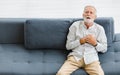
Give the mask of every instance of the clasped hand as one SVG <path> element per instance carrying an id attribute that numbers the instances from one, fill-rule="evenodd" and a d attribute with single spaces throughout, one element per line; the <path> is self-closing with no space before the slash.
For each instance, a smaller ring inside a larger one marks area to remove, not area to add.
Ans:
<path id="1" fill-rule="evenodd" d="M 92 35 L 90 34 L 80 39 L 80 42 L 81 44 L 88 43 L 94 46 L 97 44 L 96 38 Z"/>

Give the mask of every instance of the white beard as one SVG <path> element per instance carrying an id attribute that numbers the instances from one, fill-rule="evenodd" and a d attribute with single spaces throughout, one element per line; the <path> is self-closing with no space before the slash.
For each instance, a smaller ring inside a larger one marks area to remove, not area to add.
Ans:
<path id="1" fill-rule="evenodd" d="M 90 19 L 84 18 L 84 22 L 89 23 L 93 23 L 94 21 L 94 19 Z"/>

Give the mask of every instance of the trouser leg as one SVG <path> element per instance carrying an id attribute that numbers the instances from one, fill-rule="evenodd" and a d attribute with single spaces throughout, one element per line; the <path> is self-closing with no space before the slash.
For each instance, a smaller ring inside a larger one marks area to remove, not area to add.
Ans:
<path id="1" fill-rule="evenodd" d="M 79 68 L 79 65 L 73 56 L 69 56 L 67 60 L 65 62 L 57 73 L 56 75 L 70 75 L 71 73 Z"/>
<path id="2" fill-rule="evenodd" d="M 99 61 L 96 61 L 92 63 L 85 66 L 85 68 L 84 68 L 89 75 L 104 75 L 104 73 Z"/>

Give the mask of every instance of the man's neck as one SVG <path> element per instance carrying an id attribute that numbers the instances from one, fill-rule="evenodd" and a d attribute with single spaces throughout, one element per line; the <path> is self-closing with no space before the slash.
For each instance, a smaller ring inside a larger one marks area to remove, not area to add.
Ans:
<path id="1" fill-rule="evenodd" d="M 88 30 L 89 28 L 90 27 L 93 25 L 93 22 L 91 23 L 84 22 L 84 23 Z"/>

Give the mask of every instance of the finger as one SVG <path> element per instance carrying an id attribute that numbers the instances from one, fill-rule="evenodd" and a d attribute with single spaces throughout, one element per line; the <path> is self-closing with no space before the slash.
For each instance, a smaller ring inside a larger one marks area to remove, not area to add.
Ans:
<path id="1" fill-rule="evenodd" d="M 87 37 L 86 42 L 89 42 L 89 39 Z"/>

